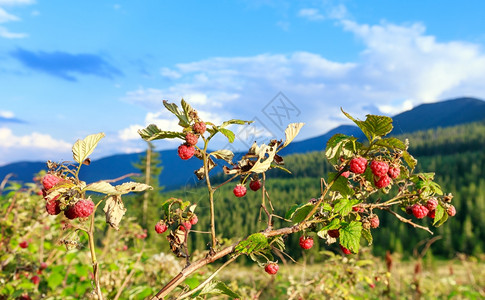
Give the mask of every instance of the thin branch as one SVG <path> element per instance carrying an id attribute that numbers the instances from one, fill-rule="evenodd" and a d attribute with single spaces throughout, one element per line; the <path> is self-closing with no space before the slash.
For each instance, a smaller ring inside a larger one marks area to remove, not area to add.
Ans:
<path id="1" fill-rule="evenodd" d="M 110 183 L 119 181 L 129 177 L 138 176 L 142 175 L 139 173 L 130 173 L 125 175 L 124 175 L 114 179 L 104 180 L 102 180 L 102 181 Z"/>
<path id="2" fill-rule="evenodd" d="M 430 233 L 431 234 L 433 234 L 433 232 L 427 227 L 419 225 L 410 220 L 403 217 L 395 212 L 391 210 L 387 207 L 382 208 L 382 209 L 387 211 L 392 214 L 402 222 L 407 223 L 411 225 L 415 228 L 419 228 L 424 230 Z"/>

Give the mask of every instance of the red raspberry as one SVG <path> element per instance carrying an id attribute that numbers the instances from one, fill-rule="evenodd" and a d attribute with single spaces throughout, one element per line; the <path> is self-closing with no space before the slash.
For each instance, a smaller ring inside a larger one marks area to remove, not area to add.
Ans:
<path id="1" fill-rule="evenodd" d="M 351 251 L 345 247 L 341 245 L 340 246 L 340 247 L 344 254 L 348 255 L 351 254 Z"/>
<path id="2" fill-rule="evenodd" d="M 270 263 L 265 266 L 265 272 L 271 275 L 273 275 L 277 273 L 279 268 L 278 264 L 274 263 Z"/>
<path id="3" fill-rule="evenodd" d="M 31 297 L 27 294 L 23 294 L 18 298 L 21 300 L 31 300 Z"/>
<path id="4" fill-rule="evenodd" d="M 74 206 L 69 206 L 71 207 L 67 207 L 64 211 L 64 215 L 67 216 L 65 217 L 71 220 L 76 218 L 78 217 L 75 212 L 74 210 Z"/>
<path id="5" fill-rule="evenodd" d="M 256 191 L 260 189 L 262 185 L 260 180 L 251 180 L 250 184 L 249 185 L 250 189 L 254 191 Z"/>
<path id="6" fill-rule="evenodd" d="M 353 206 L 352 209 L 353 211 L 361 213 L 365 211 L 366 210 L 362 207 L 357 205 L 358 206 Z"/>
<path id="7" fill-rule="evenodd" d="M 191 218 L 190 221 L 191 225 L 196 225 L 198 223 L 198 219 L 197 215 L 194 214 Z"/>
<path id="8" fill-rule="evenodd" d="M 60 198 L 59 197 L 59 195 L 53 199 L 49 201 L 46 202 L 46 211 L 51 215 L 57 215 L 61 212 L 60 205 L 60 201 L 56 199 Z"/>
<path id="9" fill-rule="evenodd" d="M 46 269 L 48 266 L 46 262 L 42 262 L 40 265 L 39 269 L 42 270 Z"/>
<path id="10" fill-rule="evenodd" d="M 361 174 L 365 172 L 367 165 L 367 161 L 365 158 L 361 157 L 355 157 L 357 158 L 353 158 L 350 162 L 350 171 L 356 174 Z"/>
<path id="11" fill-rule="evenodd" d="M 247 190 L 245 186 L 241 184 L 237 184 L 233 190 L 234 195 L 237 197 L 242 197 L 246 195 L 246 192 Z"/>
<path id="12" fill-rule="evenodd" d="M 301 236 L 299 240 L 299 244 L 301 248 L 307 250 L 313 247 L 314 241 L 312 237 L 309 237 Z"/>
<path id="13" fill-rule="evenodd" d="M 51 174 L 47 174 L 43 177 L 42 182 L 43 186 L 45 190 L 49 190 L 54 186 L 61 181 L 61 178 Z"/>
<path id="14" fill-rule="evenodd" d="M 427 215 L 428 217 L 433 219 L 435 218 L 435 214 L 436 210 L 430 210 Z"/>
<path id="15" fill-rule="evenodd" d="M 160 220 L 155 226 L 155 231 L 159 234 L 161 234 L 165 232 L 168 228 L 168 227 L 165 223 L 164 221 Z"/>
<path id="16" fill-rule="evenodd" d="M 95 205 L 93 201 L 90 199 L 80 199 L 73 207 L 73 212 L 76 217 L 80 218 L 84 218 L 89 216 L 93 213 Z"/>
<path id="17" fill-rule="evenodd" d="M 370 227 L 373 228 L 378 228 L 380 223 L 380 221 L 377 215 L 373 216 L 370 220 Z"/>
<path id="18" fill-rule="evenodd" d="M 428 215 L 429 210 L 424 206 L 420 204 L 414 204 L 412 207 L 412 211 L 414 216 L 419 219 L 421 219 Z"/>
<path id="19" fill-rule="evenodd" d="M 197 144 L 198 140 L 198 136 L 195 134 L 191 132 L 187 132 L 185 138 L 187 144 L 191 146 L 195 146 Z"/>
<path id="20" fill-rule="evenodd" d="M 193 126 L 193 131 L 201 135 L 205 133 L 206 129 L 206 124 L 203 122 L 202 121 L 195 123 Z"/>
<path id="21" fill-rule="evenodd" d="M 178 147 L 178 154 L 181 159 L 186 160 L 190 159 L 194 154 L 195 152 L 195 147 L 187 145 L 188 144 L 183 144 Z"/>
<path id="22" fill-rule="evenodd" d="M 339 231 L 338 229 L 334 229 L 332 230 L 328 230 L 328 232 L 327 232 L 330 237 L 334 238 L 338 238 L 340 234 L 339 235 Z"/>
<path id="23" fill-rule="evenodd" d="M 28 247 L 28 242 L 27 241 L 23 241 L 19 243 L 19 245 L 20 247 L 25 249 L 26 248 Z"/>
<path id="24" fill-rule="evenodd" d="M 374 175 L 381 178 L 382 177 L 388 173 L 389 167 L 388 163 L 384 161 L 381 161 L 373 160 L 370 165 L 372 172 Z"/>
<path id="25" fill-rule="evenodd" d="M 374 183 L 377 188 L 383 188 L 387 186 L 391 183 L 391 179 L 386 173 L 385 175 L 381 177 L 377 180 L 374 180 Z"/>
<path id="26" fill-rule="evenodd" d="M 388 171 L 388 175 L 393 179 L 397 178 L 398 176 L 399 178 L 400 172 L 400 168 L 398 167 L 390 167 Z"/>
<path id="27" fill-rule="evenodd" d="M 449 205 L 451 206 L 447 209 L 447 214 L 452 217 L 456 215 L 456 209 L 453 205 Z"/>
<path id="28" fill-rule="evenodd" d="M 438 205 L 438 203 L 437 199 L 433 198 L 432 198 L 428 200 L 426 204 L 426 207 L 431 211 L 436 209 Z"/>
<path id="29" fill-rule="evenodd" d="M 185 231 L 187 230 L 188 231 L 191 229 L 192 225 L 190 222 L 183 222 L 179 227 L 180 230 Z"/>
<path id="30" fill-rule="evenodd" d="M 35 284 L 36 285 L 40 283 L 40 279 L 39 276 L 35 275 L 36 276 L 31 277 L 31 282 Z"/>

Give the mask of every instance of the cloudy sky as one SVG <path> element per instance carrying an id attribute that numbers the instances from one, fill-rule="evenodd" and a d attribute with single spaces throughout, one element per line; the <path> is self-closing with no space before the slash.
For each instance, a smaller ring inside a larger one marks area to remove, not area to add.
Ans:
<path id="1" fill-rule="evenodd" d="M 71 160 L 71 144 L 89 134 L 101 132 L 107 133 L 92 158 L 141 151 L 147 146 L 135 132 L 152 122 L 167 130 L 177 130 L 177 121 L 162 107 L 162 100 L 179 103 L 182 97 L 194 106 L 205 120 L 217 123 L 234 118 L 254 120 L 257 135 L 283 137 L 284 128 L 288 122 L 306 122 L 299 139 L 320 135 L 340 124 L 349 123 L 340 112 L 340 107 L 362 120 L 367 113 L 393 115 L 423 103 L 464 96 L 485 98 L 485 22 L 483 1 L 420 0 L 406 1 L 351 0 L 289 1 L 256 0 L 252 1 L 116 1 L 0 0 L 0 165 L 16 161 Z M 156 141 L 155 145 L 158 150 L 176 148 L 181 141 Z M 242 142 L 231 147 L 242 148 L 248 138 L 240 128 L 233 128 Z M 227 147 L 222 138 L 213 147 Z"/>

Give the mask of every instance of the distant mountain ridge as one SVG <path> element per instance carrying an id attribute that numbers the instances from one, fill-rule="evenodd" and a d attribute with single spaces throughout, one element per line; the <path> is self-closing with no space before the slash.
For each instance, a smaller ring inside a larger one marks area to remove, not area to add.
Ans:
<path id="1" fill-rule="evenodd" d="M 485 101 L 476 98 L 464 97 L 433 103 L 423 104 L 393 117 L 394 130 L 391 134 L 399 134 L 441 127 L 446 127 L 485 120 Z M 114 155 L 93 161 L 89 167 L 82 167 L 80 176 L 88 182 L 92 182 L 104 179 L 113 179 L 131 173 L 135 173 L 139 171 L 133 167 L 133 163 L 138 162 L 143 153 L 123 154 Z M 177 154 L 177 149 L 160 151 L 163 169 L 160 178 L 160 183 L 168 190 L 175 189 L 185 186 L 197 185 L 193 170 L 200 168 L 200 161 L 196 159 L 191 159 L 181 164 Z M 291 143 L 287 148 L 283 149 L 281 154 L 286 155 L 296 153 L 304 153 L 323 150 L 329 138 L 337 133 L 341 133 L 358 137 L 363 137 L 362 133 L 358 127 L 350 125 L 341 125 L 322 135 L 296 142 Z M 33 175 L 46 167 L 45 162 L 17 162 L 0 167 L 0 181 L 9 173 L 14 173 L 13 181 L 31 182 Z"/>

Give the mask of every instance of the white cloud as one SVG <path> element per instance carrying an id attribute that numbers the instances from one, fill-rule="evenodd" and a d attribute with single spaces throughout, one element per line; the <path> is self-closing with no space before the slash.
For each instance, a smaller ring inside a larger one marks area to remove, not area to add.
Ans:
<path id="1" fill-rule="evenodd" d="M 0 0 L 0 6 L 6 6 L 23 5 L 28 5 L 33 4 L 36 2 L 33 0 Z"/>
<path id="2" fill-rule="evenodd" d="M 177 79 L 181 77 L 182 75 L 176 71 L 172 70 L 168 68 L 165 67 L 160 70 L 160 74 L 165 77 L 172 79 Z"/>
<path id="3" fill-rule="evenodd" d="M 2 117 L 6 118 L 11 119 L 15 117 L 14 113 L 10 111 L 0 111 L 0 117 Z"/>
<path id="4" fill-rule="evenodd" d="M 34 132 L 29 135 L 20 136 L 16 136 L 10 128 L 2 127 L 0 130 L 0 148 L 7 149 L 25 148 L 29 148 L 33 150 L 38 149 L 46 149 L 60 151 L 69 151 L 71 148 L 71 144 L 66 142 L 62 140 L 55 140 L 52 136 L 45 134 Z"/>
<path id="5" fill-rule="evenodd" d="M 20 18 L 16 16 L 9 13 L 1 7 L 7 6 L 24 5 L 28 5 L 36 2 L 32 0 L 0 0 L 0 23 L 6 23 L 14 21 L 20 21 Z M 28 36 L 28 34 L 22 33 L 16 33 L 9 31 L 6 27 L 0 26 L 0 37 L 10 39 L 17 39 L 24 38 Z"/>
<path id="6" fill-rule="evenodd" d="M 0 23 L 4 23 L 14 21 L 18 21 L 21 19 L 14 15 L 12 15 L 10 14 L 0 7 Z"/>
<path id="7" fill-rule="evenodd" d="M 312 8 L 307 8 L 299 10 L 298 15 L 300 17 L 305 18 L 312 21 L 316 21 L 323 20 L 324 18 L 324 17 L 320 12 L 318 9 Z"/>
<path id="8" fill-rule="evenodd" d="M 0 37 L 6 38 L 9 39 L 17 39 L 24 38 L 28 36 L 28 34 L 22 33 L 15 33 L 11 32 L 7 29 L 4 27 L 0 26 Z"/>

